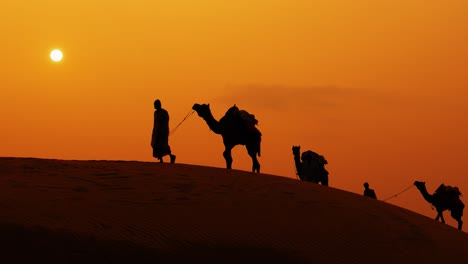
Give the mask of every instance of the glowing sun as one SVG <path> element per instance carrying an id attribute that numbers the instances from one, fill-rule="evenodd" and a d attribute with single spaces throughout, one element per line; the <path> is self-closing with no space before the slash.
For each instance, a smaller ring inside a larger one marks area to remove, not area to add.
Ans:
<path id="1" fill-rule="evenodd" d="M 51 51 L 50 56 L 51 60 L 55 62 L 58 62 L 62 60 L 63 56 L 63 55 L 62 51 L 58 49 L 55 49 Z"/>

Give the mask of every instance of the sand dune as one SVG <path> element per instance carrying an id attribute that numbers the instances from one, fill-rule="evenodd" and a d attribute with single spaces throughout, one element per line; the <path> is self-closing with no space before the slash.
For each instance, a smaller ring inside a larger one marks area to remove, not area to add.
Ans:
<path id="1" fill-rule="evenodd" d="M 451 260 L 468 264 L 468 234 L 424 216 L 384 202 L 371 199 L 346 191 L 277 176 L 193 165 L 124 161 L 77 161 L 25 158 L 0 158 L 0 241 L 4 263 L 185 263 L 332 263 L 412 263 L 421 261 L 425 263 L 444 263 Z"/>

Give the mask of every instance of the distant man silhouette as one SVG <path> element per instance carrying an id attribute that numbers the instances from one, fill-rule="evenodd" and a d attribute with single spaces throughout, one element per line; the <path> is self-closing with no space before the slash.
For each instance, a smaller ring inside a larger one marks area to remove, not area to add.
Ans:
<path id="1" fill-rule="evenodd" d="M 171 149 L 168 143 L 169 135 L 169 115 L 167 111 L 161 107 L 161 102 L 158 98 L 154 102 L 154 106 L 155 110 L 154 115 L 154 123 L 152 133 L 151 146 L 153 150 L 153 157 L 157 158 L 161 162 L 163 162 L 163 157 L 169 154 L 170 158 L 170 162 L 173 163 L 175 162 L 176 156 L 171 153 Z"/>
<path id="2" fill-rule="evenodd" d="M 374 190 L 369 188 L 369 185 L 366 181 L 363 185 L 365 189 L 363 195 L 369 197 L 376 199 L 377 199 L 376 195 Z"/>

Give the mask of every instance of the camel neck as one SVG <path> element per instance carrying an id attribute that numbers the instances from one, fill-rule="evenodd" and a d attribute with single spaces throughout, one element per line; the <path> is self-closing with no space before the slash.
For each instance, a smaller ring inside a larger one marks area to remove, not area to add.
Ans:
<path id="1" fill-rule="evenodd" d="M 430 194 L 428 192 L 425 186 L 426 185 L 421 185 L 423 186 L 418 186 L 418 189 L 421 193 L 423 197 L 427 202 L 432 203 L 433 201 L 433 196 Z"/>
<path id="2" fill-rule="evenodd" d="M 300 160 L 300 156 L 296 154 L 294 154 L 294 158 L 296 170 L 297 175 L 302 179 L 301 175 L 302 165 Z"/>
<path id="3" fill-rule="evenodd" d="M 205 116 L 203 118 L 209 127 L 213 132 L 217 134 L 221 134 L 220 127 L 220 122 L 216 120 L 213 116 L 211 112 L 210 112 Z"/>

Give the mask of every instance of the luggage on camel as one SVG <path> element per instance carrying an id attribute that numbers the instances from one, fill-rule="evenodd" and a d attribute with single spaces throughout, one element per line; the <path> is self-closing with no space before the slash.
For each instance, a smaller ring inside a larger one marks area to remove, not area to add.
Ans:
<path id="1" fill-rule="evenodd" d="M 455 196 L 459 197 L 461 194 L 458 187 L 454 186 L 446 185 L 445 184 L 441 184 L 436 190 L 435 192 L 441 194 L 446 194 Z"/>
<path id="2" fill-rule="evenodd" d="M 239 114 L 243 121 L 244 120 L 247 124 L 256 125 L 258 124 L 258 121 L 253 114 L 248 113 L 246 110 L 239 110 Z"/>
<path id="3" fill-rule="evenodd" d="M 257 128 L 256 129 L 256 125 L 258 125 L 258 121 L 255 117 L 255 115 L 251 114 L 247 111 L 245 110 L 241 110 L 235 105 L 234 105 L 226 112 L 225 116 L 227 116 L 231 115 L 237 118 L 244 125 L 248 132 L 257 133 L 261 134 Z"/>
<path id="4" fill-rule="evenodd" d="M 459 187 L 442 184 L 436 189 L 435 194 L 436 195 L 441 195 L 439 196 L 446 200 L 456 201 L 460 200 L 461 193 L 458 188 Z"/>

